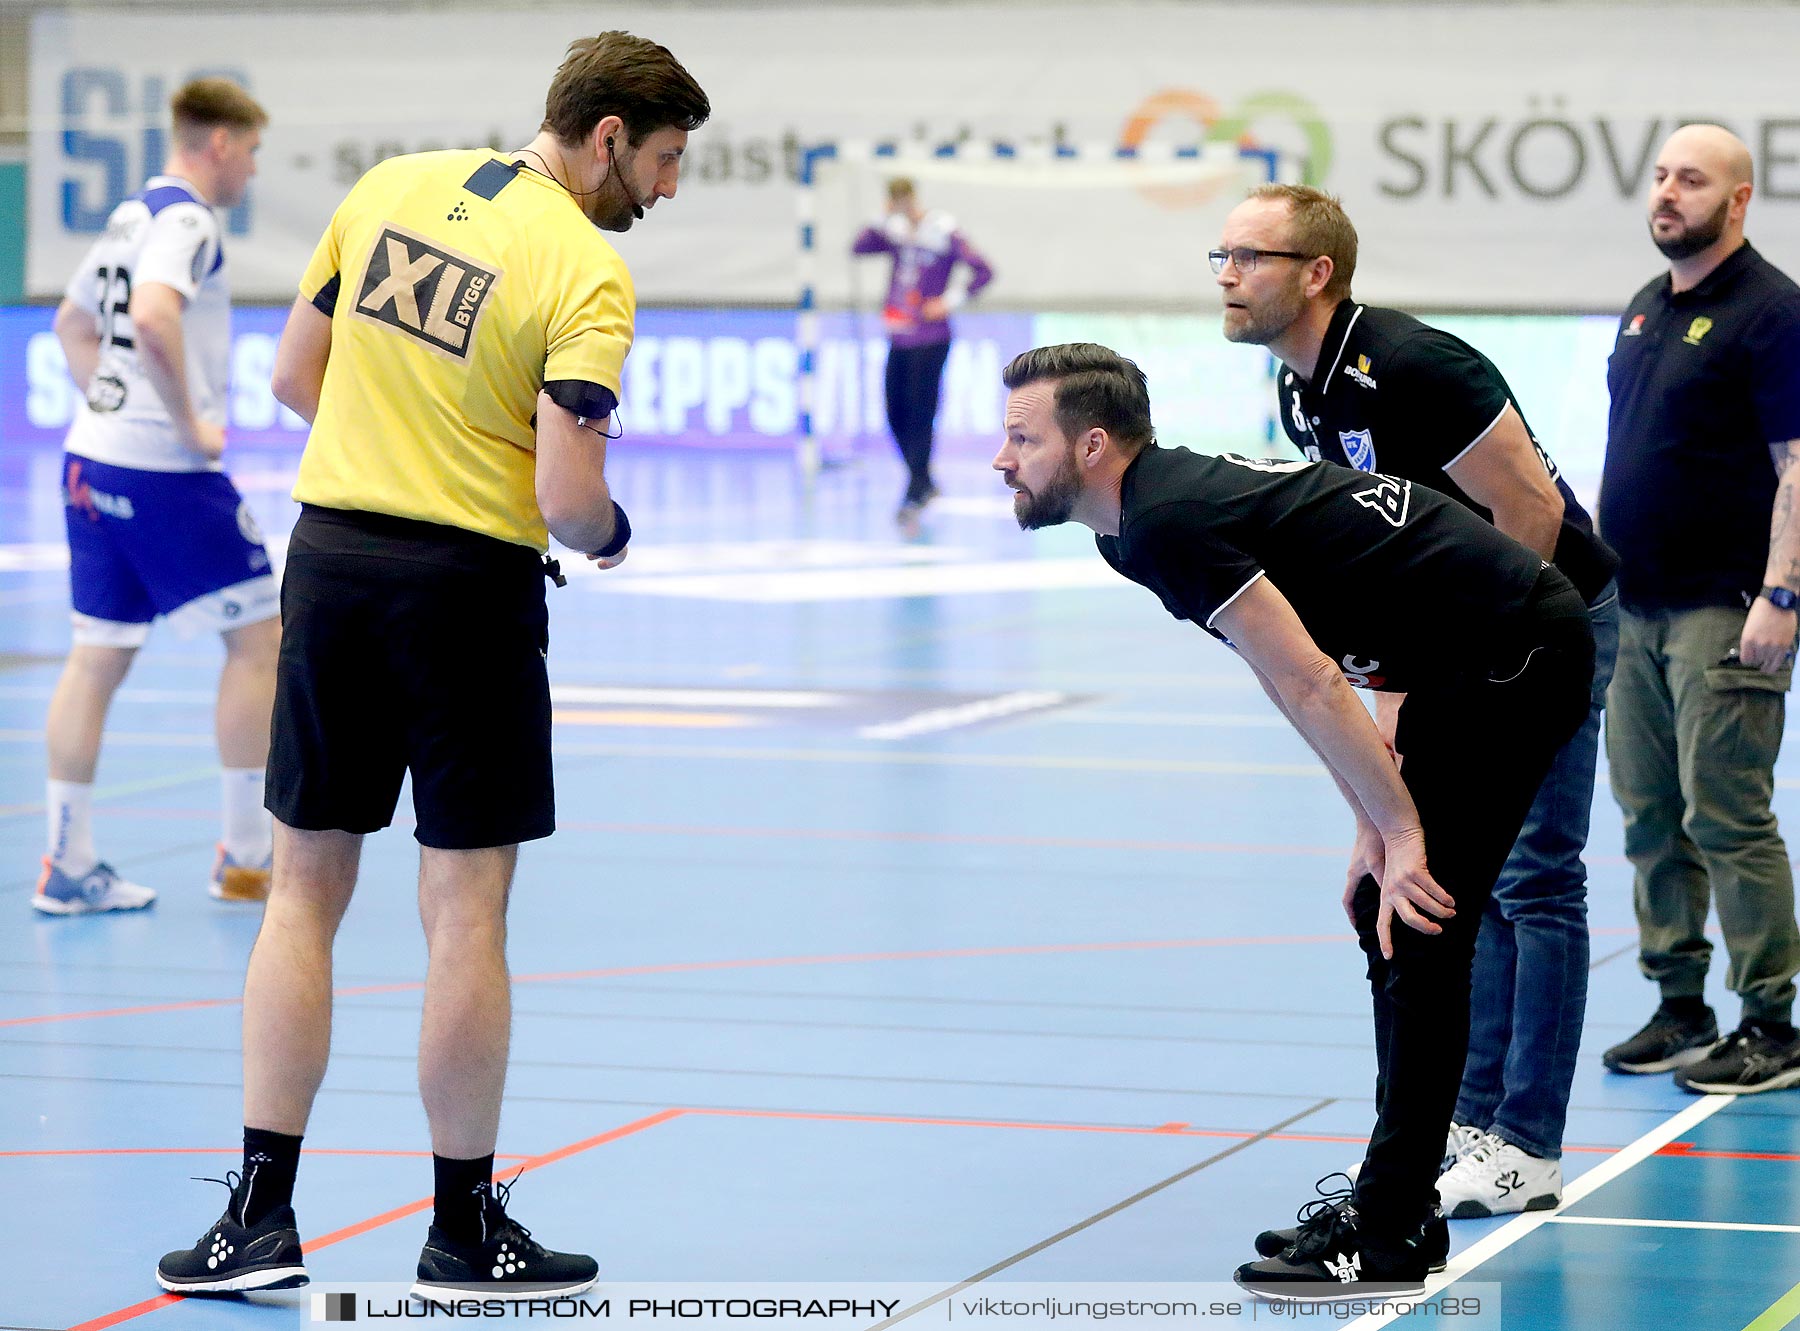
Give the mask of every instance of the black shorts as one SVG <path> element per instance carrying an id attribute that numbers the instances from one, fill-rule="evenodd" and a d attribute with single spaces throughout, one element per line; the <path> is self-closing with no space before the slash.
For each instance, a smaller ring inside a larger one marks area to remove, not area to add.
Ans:
<path id="1" fill-rule="evenodd" d="M 498 847 L 544 837 L 554 830 L 547 620 L 541 557 L 529 548 L 435 524 L 307 506 L 293 532 L 282 587 L 282 638 L 266 790 L 267 808 L 285 824 L 300 829 L 371 833 L 391 823 L 404 774 L 411 770 L 418 842 L 444 850 Z"/>

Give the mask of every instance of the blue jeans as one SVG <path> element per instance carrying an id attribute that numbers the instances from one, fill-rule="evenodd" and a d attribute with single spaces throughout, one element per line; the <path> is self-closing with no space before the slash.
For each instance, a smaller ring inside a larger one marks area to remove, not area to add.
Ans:
<path id="1" fill-rule="evenodd" d="M 1597 650 L 1589 713 L 1576 735 L 1558 753 L 1529 813 L 1483 915 L 1473 962 L 1470 1042 L 1454 1116 L 1456 1123 L 1490 1130 L 1534 1156 L 1559 1159 L 1585 1012 L 1589 959 L 1584 852 L 1592 807 L 1602 712 L 1618 654 L 1619 608 L 1616 586 L 1609 584 L 1588 608 Z"/>

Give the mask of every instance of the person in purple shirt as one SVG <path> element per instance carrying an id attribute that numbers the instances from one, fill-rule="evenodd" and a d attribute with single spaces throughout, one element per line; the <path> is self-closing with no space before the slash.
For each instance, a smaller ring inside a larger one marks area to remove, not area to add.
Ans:
<path id="1" fill-rule="evenodd" d="M 938 492 L 929 474 L 934 424 L 951 337 L 950 312 L 989 284 L 994 270 L 959 231 L 948 214 L 923 209 L 911 180 L 897 177 L 888 183 L 887 215 L 882 225 L 865 227 L 852 245 L 855 255 L 888 254 L 894 259 L 883 315 L 891 342 L 884 380 L 889 427 L 910 475 L 896 519 L 905 535 L 917 535 L 921 510 Z M 967 285 L 953 290 L 950 279 L 958 262 L 970 269 Z"/>

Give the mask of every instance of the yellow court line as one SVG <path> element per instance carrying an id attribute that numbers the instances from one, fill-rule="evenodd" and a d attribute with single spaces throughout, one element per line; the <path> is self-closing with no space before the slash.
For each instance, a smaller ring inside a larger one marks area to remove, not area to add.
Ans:
<path id="1" fill-rule="evenodd" d="M 1777 1331 L 1790 1325 L 1800 1316 L 1800 1284 L 1797 1284 L 1742 1330 L 1745 1331 Z"/>

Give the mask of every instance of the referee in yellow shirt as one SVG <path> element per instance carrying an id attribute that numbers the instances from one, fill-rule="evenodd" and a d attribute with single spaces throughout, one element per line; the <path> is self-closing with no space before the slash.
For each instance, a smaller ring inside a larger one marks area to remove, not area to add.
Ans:
<path id="1" fill-rule="evenodd" d="M 547 1250 L 509 1217 L 491 1182 L 511 1023 L 504 915 L 519 844 L 554 829 L 544 556 L 548 534 L 609 568 L 624 559 L 631 527 L 604 481 L 605 443 L 634 329 L 631 276 L 600 230 L 622 231 L 676 190 L 686 138 L 710 116 L 708 97 L 667 48 L 620 31 L 575 41 L 551 85 L 539 135 L 519 152 L 447 151 L 396 157 L 369 170 L 338 209 L 305 274 L 276 358 L 276 396 L 313 423 L 294 494 L 304 507 L 289 544 L 267 804 L 276 818 L 273 887 L 247 973 L 244 1000 L 244 1159 L 225 1213 L 195 1244 L 161 1259 L 158 1282 L 180 1294 L 283 1288 L 307 1283 L 291 1199 L 301 1141 L 330 1047 L 333 938 L 355 887 L 362 836 L 390 824 L 405 772 L 411 771 L 421 857 L 418 895 L 429 951 L 418 1073 L 434 1149 L 435 1211 L 413 1287 L 423 1298 L 540 1298 L 582 1291 L 598 1276 L 592 1257 Z"/>

